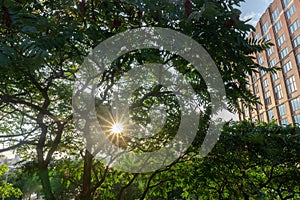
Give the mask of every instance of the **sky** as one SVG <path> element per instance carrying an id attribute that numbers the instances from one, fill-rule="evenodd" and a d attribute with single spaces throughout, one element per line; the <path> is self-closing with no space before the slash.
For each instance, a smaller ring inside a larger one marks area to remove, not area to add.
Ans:
<path id="1" fill-rule="evenodd" d="M 252 19 L 249 23 L 255 26 L 261 16 L 262 15 L 273 0 L 245 0 L 245 2 L 241 3 L 241 7 L 239 8 L 242 12 L 241 16 L 241 20 L 244 20 L 252 18 Z"/>

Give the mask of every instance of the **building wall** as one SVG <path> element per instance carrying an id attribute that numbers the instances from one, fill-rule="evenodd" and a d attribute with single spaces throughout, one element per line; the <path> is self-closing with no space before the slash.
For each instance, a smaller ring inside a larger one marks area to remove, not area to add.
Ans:
<path id="1" fill-rule="evenodd" d="M 239 114 L 240 119 L 246 119 L 254 121 L 259 121 L 270 122 L 274 120 L 280 125 L 295 123 L 300 123 L 300 76 L 299 72 L 300 66 L 300 0 L 274 0 L 267 9 L 260 19 L 256 26 L 256 31 L 249 36 L 258 39 L 267 38 L 275 45 L 268 50 L 254 55 L 256 62 L 262 66 L 270 68 L 271 67 L 277 67 L 282 69 L 274 74 L 266 73 L 262 70 L 249 76 L 249 88 L 259 99 L 262 105 L 258 105 L 251 109 L 246 105 L 241 105 L 243 112 Z"/>

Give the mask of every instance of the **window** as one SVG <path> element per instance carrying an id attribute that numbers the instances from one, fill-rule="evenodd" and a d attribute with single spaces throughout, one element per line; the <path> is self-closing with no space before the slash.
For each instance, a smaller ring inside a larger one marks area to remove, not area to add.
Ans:
<path id="1" fill-rule="evenodd" d="M 278 21 L 274 26 L 275 33 L 277 33 L 282 27 L 282 22 L 280 21 Z"/>
<path id="2" fill-rule="evenodd" d="M 280 119 L 280 124 L 283 126 L 288 125 L 288 119 L 286 118 L 281 120 Z"/>
<path id="3" fill-rule="evenodd" d="M 258 41 L 260 37 L 260 33 L 256 33 L 256 35 L 254 37 L 255 40 Z"/>
<path id="4" fill-rule="evenodd" d="M 270 56 L 274 51 L 274 46 L 273 46 L 268 49 L 267 50 L 267 55 Z"/>
<path id="5" fill-rule="evenodd" d="M 295 78 L 296 77 L 292 76 L 286 79 L 286 83 L 288 94 L 290 94 L 297 90 Z"/>
<path id="6" fill-rule="evenodd" d="M 249 116 L 247 107 L 244 105 L 243 106 L 243 113 L 245 117 L 248 117 Z"/>
<path id="7" fill-rule="evenodd" d="M 272 40 L 271 39 L 270 33 L 269 32 L 265 37 L 264 37 L 266 41 Z"/>
<path id="8" fill-rule="evenodd" d="M 270 109 L 268 112 L 268 117 L 269 121 L 273 121 L 272 120 L 274 117 L 274 113 L 273 109 Z"/>
<path id="9" fill-rule="evenodd" d="M 284 104 L 280 105 L 278 107 L 279 116 L 281 117 L 285 115 L 286 115 L 286 108 Z"/>
<path id="10" fill-rule="evenodd" d="M 296 8 L 294 4 L 286 11 L 287 20 L 288 19 L 290 19 L 292 15 L 296 12 Z"/>
<path id="11" fill-rule="evenodd" d="M 283 7 L 285 7 L 289 4 L 291 0 L 283 0 Z"/>
<path id="12" fill-rule="evenodd" d="M 271 100 L 270 91 L 266 92 L 264 96 L 265 96 L 265 103 L 266 105 L 270 105 L 272 103 Z"/>
<path id="13" fill-rule="evenodd" d="M 251 78 L 252 78 L 252 83 L 256 82 L 257 78 L 256 74 L 254 72 Z"/>
<path id="14" fill-rule="evenodd" d="M 300 102 L 298 97 L 290 101 L 292 110 L 294 112 L 300 109 Z"/>
<path id="15" fill-rule="evenodd" d="M 246 111 L 245 107 L 246 106 L 242 105 L 242 112 L 245 116 Z"/>
<path id="16" fill-rule="evenodd" d="M 245 74 L 248 78 L 249 76 L 249 74 L 246 70 Z"/>
<path id="17" fill-rule="evenodd" d="M 279 10 L 277 6 L 276 9 L 272 12 L 271 17 L 272 15 L 272 20 L 274 21 L 278 18 L 279 14 Z"/>
<path id="18" fill-rule="evenodd" d="M 292 35 L 298 28 L 299 28 L 300 24 L 299 20 L 297 18 L 290 26 L 290 31 Z"/>
<path id="19" fill-rule="evenodd" d="M 263 24 L 262 29 L 263 34 L 265 34 L 269 26 L 268 21 L 267 21 Z"/>
<path id="20" fill-rule="evenodd" d="M 285 35 L 283 34 L 278 38 L 277 42 L 278 46 L 281 46 L 285 40 Z"/>
<path id="21" fill-rule="evenodd" d="M 280 51 L 280 58 L 282 59 L 287 56 L 289 52 L 288 47 L 284 48 L 284 49 Z"/>
<path id="22" fill-rule="evenodd" d="M 277 71 L 271 74 L 272 80 L 273 82 L 279 78 L 279 75 Z"/>
<path id="23" fill-rule="evenodd" d="M 259 93 L 259 89 L 257 85 L 255 85 L 254 88 L 254 94 L 258 94 Z"/>
<path id="24" fill-rule="evenodd" d="M 297 63 L 300 64 L 300 53 L 296 55 Z"/>
<path id="25" fill-rule="evenodd" d="M 283 96 L 282 89 L 281 85 L 278 85 L 274 87 L 274 91 L 276 100 L 281 99 Z"/>
<path id="26" fill-rule="evenodd" d="M 300 36 L 299 36 L 293 40 L 293 44 L 295 48 L 296 47 L 300 44 Z"/>
<path id="27" fill-rule="evenodd" d="M 263 109 L 262 108 L 262 104 L 258 103 L 256 105 L 259 110 Z"/>
<path id="28" fill-rule="evenodd" d="M 249 83 L 245 83 L 247 84 L 245 85 L 247 90 L 249 90 L 250 86 Z"/>
<path id="29" fill-rule="evenodd" d="M 263 69 L 261 69 L 260 72 L 261 76 L 262 76 L 267 72 Z"/>
<path id="30" fill-rule="evenodd" d="M 268 80 L 266 79 L 264 79 L 262 83 L 264 90 L 268 85 Z"/>
<path id="31" fill-rule="evenodd" d="M 260 114 L 259 117 L 259 121 L 264 121 L 264 114 Z"/>
<path id="32" fill-rule="evenodd" d="M 296 124 L 300 124 L 300 114 L 296 115 L 292 118 L 294 118 L 294 123 Z"/>
<path id="33" fill-rule="evenodd" d="M 277 62 L 276 58 L 272 59 L 269 63 L 270 68 L 274 67 L 275 66 Z"/>
<path id="34" fill-rule="evenodd" d="M 261 65 L 264 61 L 264 57 L 260 57 L 258 60 L 258 64 Z"/>
<path id="35" fill-rule="evenodd" d="M 283 72 L 286 73 L 292 69 L 292 65 L 290 60 L 289 62 L 285 63 L 282 67 Z"/>

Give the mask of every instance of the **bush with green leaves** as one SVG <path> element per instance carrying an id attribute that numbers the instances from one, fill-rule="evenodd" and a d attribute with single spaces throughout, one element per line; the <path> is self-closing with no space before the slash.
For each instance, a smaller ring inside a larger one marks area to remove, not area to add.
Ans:
<path id="1" fill-rule="evenodd" d="M 8 179 L 9 175 L 9 173 L 13 173 L 15 172 L 10 172 L 8 166 L 5 164 L 1 164 L 0 167 L 0 198 L 3 199 L 16 199 L 22 196 L 22 193 L 20 189 L 14 187 L 14 183 L 10 183 L 10 180 Z"/>

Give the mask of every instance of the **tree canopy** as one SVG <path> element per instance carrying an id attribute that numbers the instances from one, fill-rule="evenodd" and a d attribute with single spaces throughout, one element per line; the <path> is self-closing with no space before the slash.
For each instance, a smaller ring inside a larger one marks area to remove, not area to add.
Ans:
<path id="1" fill-rule="evenodd" d="M 247 74 L 254 72 L 260 67 L 254 62 L 250 54 L 266 50 L 271 44 L 263 40 L 257 41 L 246 37 L 254 28 L 239 18 L 240 12 L 238 8 L 240 0 L 148 1 L 126 0 L 122 1 L 106 0 L 58 1 L 4 0 L 2 4 L 0 15 L 2 15 L 0 49 L 0 111 L 1 115 L 0 138 L 5 147 L 0 152 L 15 149 L 22 158 L 24 170 L 32 179 L 36 189 L 40 187 L 36 180 L 38 175 L 42 188 L 42 193 L 47 200 L 75 198 L 82 199 L 167 199 L 178 198 L 195 199 L 216 198 L 223 199 L 245 198 L 275 198 L 285 199 L 299 197 L 299 133 L 297 128 L 282 128 L 275 125 L 262 125 L 256 126 L 246 122 L 227 126 L 223 129 L 222 137 L 210 155 L 203 159 L 199 158 L 199 149 L 210 123 L 210 95 L 203 76 L 185 59 L 172 52 L 161 49 L 141 49 L 128 52 L 112 62 L 103 73 L 97 84 L 103 89 L 97 97 L 94 106 L 101 117 L 97 119 L 99 123 L 104 123 L 111 115 L 107 112 L 114 88 L 124 75 L 136 66 L 154 63 L 168 64 L 185 77 L 206 109 L 199 113 L 199 123 L 196 137 L 189 149 L 174 162 L 158 170 L 147 173 L 136 173 L 124 172 L 111 168 L 100 159 L 95 157 L 86 144 L 92 139 L 77 130 L 73 119 L 72 96 L 75 82 L 83 68 L 82 64 L 86 56 L 103 41 L 127 30 L 144 27 L 161 27 L 177 31 L 191 38 L 201 44 L 211 57 L 219 70 L 226 93 L 228 109 L 232 111 L 238 110 L 238 101 L 256 103 L 256 99 L 247 89 Z M 165 126 L 152 137 L 135 141 L 125 136 L 121 136 L 126 145 L 110 138 L 115 145 L 128 148 L 128 142 L 132 151 L 146 152 L 158 149 L 172 140 L 179 126 L 181 112 L 175 95 L 159 84 L 153 84 L 147 87 L 138 87 L 131 96 L 130 117 L 136 123 L 144 127 L 150 122 L 149 115 L 151 107 L 163 104 L 166 112 Z"/>

